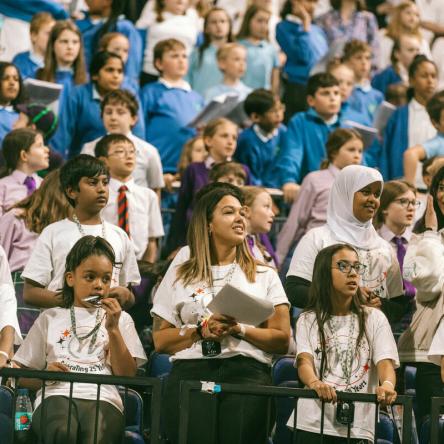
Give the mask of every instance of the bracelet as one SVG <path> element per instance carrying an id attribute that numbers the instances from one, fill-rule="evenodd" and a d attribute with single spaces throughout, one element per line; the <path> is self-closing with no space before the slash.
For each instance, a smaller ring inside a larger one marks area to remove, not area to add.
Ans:
<path id="1" fill-rule="evenodd" d="M 6 352 L 2 350 L 0 350 L 0 355 L 3 355 L 9 362 L 10 358 L 9 360 L 9 354 Z"/>
<path id="2" fill-rule="evenodd" d="M 387 383 L 391 385 L 393 389 L 395 389 L 395 385 L 390 381 L 388 380 L 384 380 L 381 385 L 381 386 L 385 383 Z"/>

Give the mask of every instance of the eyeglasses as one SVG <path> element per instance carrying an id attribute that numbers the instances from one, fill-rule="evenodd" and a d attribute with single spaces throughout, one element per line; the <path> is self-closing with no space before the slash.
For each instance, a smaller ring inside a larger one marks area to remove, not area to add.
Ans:
<path id="1" fill-rule="evenodd" d="M 357 262 L 353 264 L 349 262 L 345 261 L 339 261 L 335 264 L 338 266 L 332 268 L 338 269 L 343 273 L 348 274 L 350 273 L 352 269 L 359 275 L 362 275 L 367 267 L 366 265 L 359 262 Z"/>
<path id="2" fill-rule="evenodd" d="M 115 151 L 108 154 L 108 156 L 115 156 L 121 158 L 128 157 L 132 156 L 131 157 L 136 155 L 136 151 L 133 149 L 119 149 Z"/>
<path id="3" fill-rule="evenodd" d="M 410 204 L 413 208 L 418 208 L 420 205 L 420 201 L 416 200 L 410 200 L 406 198 L 401 198 L 399 199 L 395 199 L 394 202 L 398 202 L 403 208 L 408 208 Z"/>

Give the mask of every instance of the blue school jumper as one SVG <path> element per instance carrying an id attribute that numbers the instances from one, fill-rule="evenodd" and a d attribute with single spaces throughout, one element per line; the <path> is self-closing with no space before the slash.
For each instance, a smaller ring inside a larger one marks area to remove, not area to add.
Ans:
<path id="1" fill-rule="evenodd" d="M 319 26 L 312 24 L 309 32 L 305 32 L 299 19 L 291 15 L 287 15 L 286 19 L 281 21 L 276 28 L 276 38 L 287 58 L 283 71 L 285 76 L 289 82 L 299 84 L 306 84 L 310 71 L 313 67 L 328 51 L 328 44 L 326 36 L 323 30 Z"/>
<path id="2" fill-rule="evenodd" d="M 393 84 L 397 84 L 402 83 L 402 79 L 399 74 L 395 70 L 392 65 L 385 69 L 374 76 L 371 82 L 372 87 L 380 91 L 385 95 L 388 87 Z"/>
<path id="3" fill-rule="evenodd" d="M 30 78 L 34 78 L 37 70 L 44 67 L 43 60 L 38 60 L 30 51 L 27 51 L 16 54 L 12 61 L 13 64 L 16 65 L 20 72 L 23 79 Z"/>
<path id="4" fill-rule="evenodd" d="M 274 45 L 264 39 L 256 45 L 246 39 L 242 39 L 237 42 L 247 48 L 247 70 L 241 80 L 248 86 L 253 89 L 263 88 L 267 89 L 271 89 L 271 77 L 273 69 L 279 67 L 279 63 L 278 54 Z"/>
<path id="5" fill-rule="evenodd" d="M 122 17 L 118 19 L 115 29 L 110 29 L 110 32 L 118 32 L 125 35 L 128 39 L 130 44 L 128 59 L 125 65 L 125 76 L 129 77 L 131 81 L 138 83 L 138 81 L 142 67 L 143 49 L 143 43 L 140 34 L 132 23 Z M 104 19 L 96 20 L 92 20 L 87 13 L 84 18 L 75 22 L 83 35 L 84 51 L 87 66 L 89 66 L 93 55 L 97 48 L 93 48 L 96 38 L 97 34 L 105 21 Z"/>
<path id="6" fill-rule="evenodd" d="M 380 168 L 385 180 L 386 181 L 402 177 L 404 175 L 403 162 L 403 156 L 404 152 L 408 147 L 408 121 L 409 117 L 408 104 L 397 109 L 390 118 L 385 129 Z"/>
<path id="7" fill-rule="evenodd" d="M 187 126 L 203 107 L 204 101 L 202 97 L 194 91 L 175 87 L 169 87 L 161 80 L 144 86 L 141 93 L 141 99 L 144 112 L 144 118 L 146 129 L 146 140 L 158 148 L 164 172 L 176 172 L 177 165 L 183 146 L 188 140 L 196 135 L 196 129 Z"/>
<path id="8" fill-rule="evenodd" d="M 423 143 L 423 147 L 426 153 L 426 157 L 429 158 L 436 156 L 444 156 L 444 134 L 439 132 L 436 136 L 431 139 L 430 139 Z"/>
<path id="9" fill-rule="evenodd" d="M 188 73 L 186 79 L 190 84 L 192 89 L 205 97 L 206 92 L 212 87 L 222 83 L 223 81 L 223 73 L 219 70 L 216 57 L 216 53 L 218 49 L 215 45 L 211 45 L 205 49 L 202 56 L 202 60 L 199 59 L 199 48 L 194 48 L 191 54 Z"/>
<path id="10" fill-rule="evenodd" d="M 39 12 L 48 12 L 57 20 L 62 20 L 67 19 L 70 17 L 61 4 L 57 3 L 52 0 L 0 0 L 0 13 L 8 17 L 15 18 L 25 21 L 30 22 L 34 15 Z"/>
<path id="11" fill-rule="evenodd" d="M 258 186 L 274 187 L 277 186 L 275 177 L 272 174 L 272 169 L 274 164 L 275 158 L 286 131 L 286 127 L 282 124 L 275 132 L 271 138 L 267 139 L 261 132 L 257 125 L 254 125 L 241 132 L 238 138 L 237 146 L 234 157 L 236 161 L 245 165 L 250 169 L 251 174 L 252 184 Z"/>
<path id="12" fill-rule="evenodd" d="M 12 129 L 13 125 L 18 118 L 20 114 L 14 110 L 12 106 L 0 106 L 0 147 L 3 140 L 7 133 L 9 133 Z"/>
<path id="13" fill-rule="evenodd" d="M 353 110 L 362 115 L 362 118 L 366 125 L 371 126 L 373 125 L 374 114 L 377 108 L 381 103 L 384 99 L 384 95 L 379 91 L 371 87 L 370 83 L 369 85 L 365 86 L 356 85 L 349 99 L 350 106 Z"/>
<path id="14" fill-rule="evenodd" d="M 92 83 L 73 87 L 69 94 L 63 95 L 63 99 L 60 105 L 59 120 L 59 125 L 50 143 L 51 147 L 57 151 L 65 158 L 71 158 L 79 154 L 84 144 L 106 134 L 106 130 L 101 119 L 100 108 L 100 97 Z M 132 131 L 138 137 L 144 138 L 144 124 L 142 111 L 139 109 L 139 119 Z"/>
<path id="15" fill-rule="evenodd" d="M 307 174 L 320 168 L 321 163 L 326 157 L 325 144 L 330 133 L 334 130 L 342 126 L 342 118 L 339 114 L 336 121 L 329 125 L 321 118 L 312 107 L 308 111 L 297 113 L 290 121 L 277 158 L 274 170 L 274 175 L 279 187 L 289 182 L 296 183 L 300 183 Z"/>

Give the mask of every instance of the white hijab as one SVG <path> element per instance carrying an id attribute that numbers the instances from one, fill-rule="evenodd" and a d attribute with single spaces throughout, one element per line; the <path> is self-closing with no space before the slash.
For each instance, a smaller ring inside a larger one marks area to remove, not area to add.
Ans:
<path id="1" fill-rule="evenodd" d="M 373 182 L 380 182 L 383 186 L 383 179 L 380 173 L 375 169 L 359 165 L 349 165 L 341 170 L 337 175 L 330 193 L 327 212 L 327 225 L 338 241 L 350 244 L 355 247 L 365 249 L 373 249 L 381 246 L 384 242 L 382 238 L 378 235 L 372 224 L 372 220 L 362 223 L 353 215 L 353 201 L 355 193 Z"/>

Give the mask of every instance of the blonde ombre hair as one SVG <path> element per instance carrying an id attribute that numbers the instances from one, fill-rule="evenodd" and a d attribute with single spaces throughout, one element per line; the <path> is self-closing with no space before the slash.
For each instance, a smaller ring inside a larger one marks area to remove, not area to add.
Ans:
<path id="1" fill-rule="evenodd" d="M 419 22 L 415 30 L 406 29 L 401 22 L 401 15 L 404 10 L 413 7 L 417 7 L 415 3 L 408 0 L 409 1 L 404 1 L 396 6 L 391 14 L 390 21 L 386 29 L 386 35 L 394 40 L 399 39 L 401 34 L 405 34 L 417 37 L 420 41 L 422 38 Z"/>
<path id="2" fill-rule="evenodd" d="M 226 196 L 232 196 L 238 200 L 242 206 L 244 202 L 242 191 L 237 187 L 226 183 L 215 183 L 207 186 L 197 195 L 197 200 L 189 226 L 187 236 L 187 240 L 190 251 L 190 258 L 178 267 L 177 272 L 177 281 L 181 281 L 184 286 L 200 282 L 204 282 L 210 286 L 214 285 L 211 271 L 211 267 L 216 261 L 216 255 L 209 231 L 209 225 L 212 221 L 215 208 L 222 198 Z M 257 263 L 250 253 L 245 240 L 236 246 L 236 262 L 245 274 L 249 282 L 255 282 L 257 267 Z"/>

